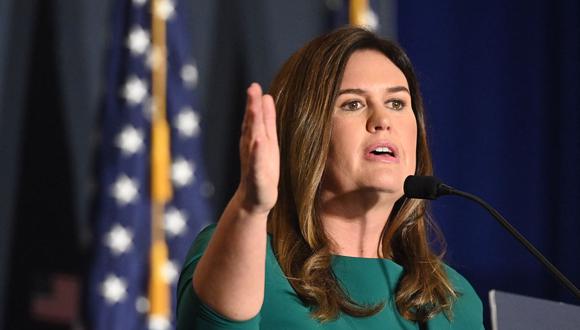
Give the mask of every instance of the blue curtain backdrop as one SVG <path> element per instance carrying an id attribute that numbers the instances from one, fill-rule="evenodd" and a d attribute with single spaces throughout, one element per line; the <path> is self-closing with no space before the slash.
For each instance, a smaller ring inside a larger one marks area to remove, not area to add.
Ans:
<path id="1" fill-rule="evenodd" d="M 398 20 L 399 41 L 408 52 L 418 71 L 427 109 L 436 174 L 450 185 L 479 195 L 496 207 L 533 243 L 576 284 L 580 285 L 580 89 L 580 3 L 576 0 L 544 1 L 504 0 L 434 2 L 407 0 L 399 2 Z M 482 209 L 470 202 L 454 197 L 444 197 L 433 203 L 435 218 L 445 233 L 448 244 L 448 260 L 472 282 L 483 300 L 487 300 L 487 291 L 492 288 L 549 299 L 578 303 L 552 276 Z"/>

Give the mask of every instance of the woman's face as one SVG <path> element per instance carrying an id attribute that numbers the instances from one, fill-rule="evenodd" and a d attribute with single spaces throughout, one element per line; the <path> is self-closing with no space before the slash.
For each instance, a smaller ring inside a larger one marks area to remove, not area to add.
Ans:
<path id="1" fill-rule="evenodd" d="M 405 178 L 415 173 L 416 159 L 417 129 L 416 121 L 411 105 L 411 98 L 407 81 L 402 71 L 380 52 L 373 50 L 360 50 L 353 53 L 347 63 L 339 93 L 334 105 L 331 142 L 322 189 L 335 194 L 372 190 L 389 194 L 398 200 L 403 194 L 403 183 Z"/>

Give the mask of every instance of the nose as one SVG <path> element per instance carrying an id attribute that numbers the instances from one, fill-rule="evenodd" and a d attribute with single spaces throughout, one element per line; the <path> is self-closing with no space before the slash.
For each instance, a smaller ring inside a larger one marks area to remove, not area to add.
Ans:
<path id="1" fill-rule="evenodd" d="M 389 112 L 385 108 L 372 107 L 370 114 L 367 120 L 367 130 L 372 133 L 379 131 L 384 131 L 382 130 L 391 131 L 391 121 Z"/>

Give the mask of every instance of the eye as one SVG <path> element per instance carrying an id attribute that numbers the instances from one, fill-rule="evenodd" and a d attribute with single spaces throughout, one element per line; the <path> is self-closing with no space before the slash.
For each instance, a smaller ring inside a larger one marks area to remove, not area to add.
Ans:
<path id="1" fill-rule="evenodd" d="M 352 100 L 344 102 L 341 106 L 341 109 L 348 111 L 355 111 L 363 108 L 365 106 L 364 105 L 361 101 L 357 100 Z"/>
<path id="2" fill-rule="evenodd" d="M 399 111 L 403 109 L 405 109 L 404 108 L 406 104 L 403 100 L 395 99 L 391 100 L 390 100 L 386 102 L 387 107 L 393 110 Z"/>

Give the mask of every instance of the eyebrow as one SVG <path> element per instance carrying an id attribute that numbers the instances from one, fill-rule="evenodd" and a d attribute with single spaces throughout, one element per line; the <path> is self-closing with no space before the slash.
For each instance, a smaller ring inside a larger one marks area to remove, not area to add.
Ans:
<path id="1" fill-rule="evenodd" d="M 338 95 L 347 94 L 351 94 L 349 93 L 355 94 L 362 95 L 366 93 L 365 90 L 357 88 L 353 88 L 351 89 L 347 89 L 339 90 Z M 410 96 L 410 92 L 408 88 L 404 86 L 394 86 L 386 89 L 386 91 L 390 93 L 405 92 L 409 94 Z"/>

